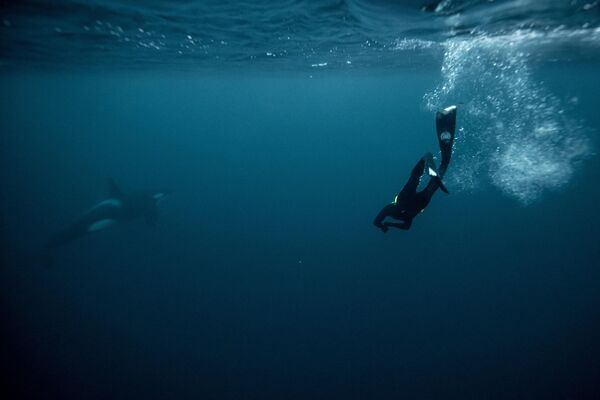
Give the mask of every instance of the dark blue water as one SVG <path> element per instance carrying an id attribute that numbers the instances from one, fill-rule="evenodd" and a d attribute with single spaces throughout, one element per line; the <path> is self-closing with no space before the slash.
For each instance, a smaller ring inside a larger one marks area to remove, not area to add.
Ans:
<path id="1" fill-rule="evenodd" d="M 446 1 L 423 10 L 421 2 L 350 1 L 322 2 L 149 2 L 143 6 L 123 1 L 34 1 L 0 5 L 0 146 L 2 264 L 1 275 L 3 398 L 312 399 L 600 399 L 600 245 L 598 111 L 600 38 L 598 2 Z M 455 151 L 445 181 L 452 195 L 437 194 L 409 231 L 381 232 L 371 224 L 375 215 L 401 189 L 413 165 L 426 150 L 437 154 L 434 111 L 459 102 Z M 39 262 L 39 251 L 51 236 L 108 195 L 105 179 L 113 176 L 124 191 L 163 190 L 173 192 L 160 206 L 157 227 L 137 220 L 100 231 L 58 249 L 51 269 Z"/>

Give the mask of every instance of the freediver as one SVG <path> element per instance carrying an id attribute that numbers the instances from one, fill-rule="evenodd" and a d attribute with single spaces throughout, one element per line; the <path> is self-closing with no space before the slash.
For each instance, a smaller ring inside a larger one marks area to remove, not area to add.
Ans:
<path id="1" fill-rule="evenodd" d="M 410 229 L 413 219 L 426 208 L 438 188 L 444 192 L 449 193 L 442 181 L 450 161 L 454 139 L 456 122 L 456 106 L 450 106 L 436 113 L 436 128 L 441 154 L 441 162 L 439 170 L 437 170 L 431 153 L 426 153 L 413 168 L 409 180 L 395 198 L 393 202 L 385 206 L 377 215 L 374 220 L 374 225 L 386 233 L 390 227 L 406 230 Z M 417 188 L 424 171 L 431 177 L 427 185 L 422 191 L 417 192 Z M 384 222 L 387 216 L 400 222 Z"/>
<path id="2" fill-rule="evenodd" d="M 65 229 L 59 232 L 48 241 L 42 253 L 42 260 L 47 266 L 52 264 L 52 254 L 55 249 L 91 233 L 103 230 L 113 225 L 136 220 L 144 220 L 148 224 L 152 226 L 156 225 L 157 219 L 157 206 L 167 195 L 163 192 L 150 193 L 142 192 L 124 194 L 112 178 L 108 178 L 108 198 L 98 203 Z"/>

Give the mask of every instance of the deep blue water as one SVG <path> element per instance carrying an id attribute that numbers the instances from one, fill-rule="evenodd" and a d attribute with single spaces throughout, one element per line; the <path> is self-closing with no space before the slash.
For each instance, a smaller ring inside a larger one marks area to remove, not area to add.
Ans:
<path id="1" fill-rule="evenodd" d="M 600 223 L 598 173 L 600 37 L 599 2 L 445 1 L 422 12 L 420 1 L 396 2 L 358 0 L 318 2 L 290 1 L 273 2 L 147 2 L 145 6 L 123 1 L 33 1 L 0 5 L 0 146 L 2 264 L 0 279 L 2 322 L 3 398 L 171 399 L 600 399 Z M 455 151 L 445 181 L 452 195 L 437 194 L 409 231 L 380 232 L 371 221 L 402 187 L 414 163 L 426 151 L 437 153 L 434 111 L 459 102 Z M 40 264 L 39 253 L 47 239 L 107 195 L 106 177 L 114 177 L 124 191 L 163 190 L 173 192 L 160 206 L 157 227 L 136 221 L 97 232 L 57 250 L 52 268 Z"/>

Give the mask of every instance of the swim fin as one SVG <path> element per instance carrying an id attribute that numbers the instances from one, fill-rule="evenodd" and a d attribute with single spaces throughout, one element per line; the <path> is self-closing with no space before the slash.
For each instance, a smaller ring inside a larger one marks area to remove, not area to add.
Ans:
<path id="1" fill-rule="evenodd" d="M 442 159 L 441 166 L 442 173 L 444 173 L 450 161 L 455 134 L 456 122 L 456 116 L 457 106 L 452 105 L 436 113 L 436 128 Z"/>

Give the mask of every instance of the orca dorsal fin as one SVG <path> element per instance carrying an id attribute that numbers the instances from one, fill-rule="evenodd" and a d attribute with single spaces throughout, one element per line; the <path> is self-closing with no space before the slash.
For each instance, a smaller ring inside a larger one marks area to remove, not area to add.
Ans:
<path id="1" fill-rule="evenodd" d="M 120 189 L 114 180 L 115 179 L 108 177 L 110 178 L 107 178 L 108 189 L 108 193 L 110 198 L 119 198 L 123 196 L 123 195 Z"/>

